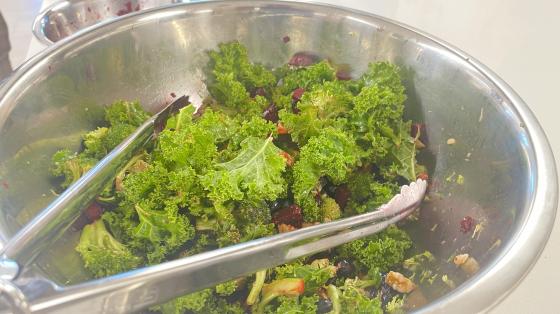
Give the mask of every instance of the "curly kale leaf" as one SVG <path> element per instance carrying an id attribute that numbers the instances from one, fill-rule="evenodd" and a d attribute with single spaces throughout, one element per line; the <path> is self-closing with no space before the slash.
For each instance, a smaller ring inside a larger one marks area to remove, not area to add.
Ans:
<path id="1" fill-rule="evenodd" d="M 307 144 L 301 148 L 299 160 L 293 165 L 293 175 L 294 179 L 293 192 L 296 203 L 302 207 L 305 220 L 311 222 L 320 221 L 324 218 L 315 200 L 315 196 L 321 188 L 319 181 L 321 177 L 327 177 L 336 184 L 344 182 L 350 172 L 359 162 L 360 152 L 353 139 L 347 134 L 339 129 L 327 128 L 318 136 L 310 138 Z"/>
<path id="2" fill-rule="evenodd" d="M 69 149 L 64 149 L 56 152 L 52 157 L 50 171 L 53 176 L 58 177 L 63 177 L 64 181 L 60 184 L 62 188 L 66 188 L 81 177 L 86 172 L 97 163 L 97 160 L 92 158 L 87 157 L 81 154 L 73 153 Z"/>
<path id="3" fill-rule="evenodd" d="M 389 271 L 391 267 L 400 263 L 404 260 L 405 252 L 411 247 L 412 243 L 410 238 L 406 232 L 393 225 L 389 227 L 384 231 L 380 233 L 363 239 L 355 240 L 341 246 L 337 250 L 341 258 L 353 259 L 364 273 L 376 268 L 383 272 Z"/>
<path id="4" fill-rule="evenodd" d="M 327 81 L 331 81 L 335 80 L 335 69 L 325 60 L 310 66 L 290 71 L 282 78 L 282 84 L 279 88 L 282 94 L 290 94 L 297 88 L 303 88 L 306 90 L 310 90 L 314 86 L 322 84 Z"/>
<path id="5" fill-rule="evenodd" d="M 309 138 L 318 135 L 325 126 L 334 126 L 341 123 L 334 122 L 336 118 L 344 115 L 351 105 L 353 96 L 340 81 L 329 82 L 328 81 L 321 85 L 316 85 L 310 92 L 305 92 L 297 105 L 299 112 L 295 113 L 288 109 L 281 110 L 279 114 L 281 121 L 289 132 L 293 140 L 300 145 L 305 145 Z"/>
<path id="6" fill-rule="evenodd" d="M 279 297 L 278 300 L 279 306 L 274 310 L 272 310 L 272 307 L 266 309 L 264 313 L 290 314 L 313 314 L 317 313 L 317 304 L 319 300 L 319 295 L 311 295 L 313 296 L 293 297 L 285 297 L 287 296 Z"/>
<path id="7" fill-rule="evenodd" d="M 395 194 L 399 192 L 399 187 L 396 183 L 390 182 L 379 182 L 371 172 L 358 170 L 349 177 L 347 185 L 350 192 L 350 196 L 347 208 L 357 213 L 362 213 L 376 209 L 380 206 L 388 202 Z"/>
<path id="8" fill-rule="evenodd" d="M 215 165 L 213 170 L 211 170 L 201 178 L 202 183 L 209 192 L 209 197 L 215 202 L 224 202 L 230 200 L 241 200 L 245 199 L 250 201 L 269 200 L 275 200 L 285 192 L 285 184 L 282 174 L 285 168 L 285 160 L 280 155 L 280 150 L 273 143 L 271 137 L 264 139 L 253 137 L 249 137 L 241 143 L 241 149 L 238 155 L 233 159 L 227 162 Z"/>

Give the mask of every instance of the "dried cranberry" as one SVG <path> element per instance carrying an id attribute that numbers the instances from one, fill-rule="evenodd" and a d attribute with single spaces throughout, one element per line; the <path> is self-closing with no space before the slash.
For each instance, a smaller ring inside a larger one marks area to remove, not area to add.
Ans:
<path id="1" fill-rule="evenodd" d="M 292 94 L 292 99 L 293 101 L 298 102 L 301 98 L 306 89 L 299 87 L 294 90 Z"/>
<path id="2" fill-rule="evenodd" d="M 333 305 L 331 300 L 327 298 L 320 298 L 317 303 L 317 306 L 316 313 L 320 314 L 327 313 L 331 312 L 333 308 Z"/>
<path id="3" fill-rule="evenodd" d="M 293 166 L 294 162 L 294 158 L 288 153 L 284 151 L 281 151 L 280 154 L 284 159 L 289 167 Z"/>
<path id="4" fill-rule="evenodd" d="M 426 182 L 429 178 L 429 175 L 425 172 L 420 172 L 422 173 L 418 174 L 417 178 L 419 179 L 426 180 Z"/>
<path id="5" fill-rule="evenodd" d="M 284 224 L 292 225 L 297 228 L 301 228 L 303 221 L 302 212 L 301 208 L 297 205 L 293 204 L 280 210 L 276 212 L 272 218 L 272 222 L 277 225 Z"/>
<path id="6" fill-rule="evenodd" d="M 85 210 L 85 214 L 89 221 L 92 222 L 100 218 L 104 210 L 103 209 L 97 202 L 94 202 Z"/>
<path id="7" fill-rule="evenodd" d="M 464 233 L 467 233 L 471 231 L 473 227 L 474 223 L 474 219 L 470 216 L 465 216 L 460 222 L 460 231 Z"/>
<path id="8" fill-rule="evenodd" d="M 286 37 L 285 35 L 282 39 L 283 43 L 288 43 L 290 41 L 290 37 L 286 35 Z"/>
<path id="9" fill-rule="evenodd" d="M 294 54 L 288 63 L 289 65 L 301 67 L 308 66 L 313 64 L 319 60 L 318 56 L 312 54 L 307 52 L 299 52 L 295 54 Z"/>
<path id="10" fill-rule="evenodd" d="M 345 80 L 343 81 L 351 80 L 352 78 L 349 71 L 346 69 L 338 69 L 336 73 L 336 78 L 339 80 Z"/>
<path id="11" fill-rule="evenodd" d="M 172 93 L 171 91 L 170 96 L 174 98 L 176 97 L 176 94 L 173 92 Z"/>
<path id="12" fill-rule="evenodd" d="M 337 275 L 340 277 L 348 278 L 354 276 L 354 272 L 355 270 L 353 264 L 347 260 L 343 260 L 339 261 L 336 266 L 337 266 Z"/>
<path id="13" fill-rule="evenodd" d="M 268 121 L 270 121 L 274 123 L 277 123 L 279 119 L 278 112 L 278 110 L 274 103 L 271 103 L 263 112 L 263 118 Z"/>
<path id="14" fill-rule="evenodd" d="M 266 96 L 266 90 L 262 87 L 258 87 L 251 91 L 250 96 L 251 98 L 255 98 L 257 96 L 262 96 L 262 97 Z"/>
<path id="15" fill-rule="evenodd" d="M 337 204 L 343 209 L 345 208 L 348 202 L 350 195 L 350 191 L 347 185 L 341 185 L 336 188 L 334 198 Z"/>

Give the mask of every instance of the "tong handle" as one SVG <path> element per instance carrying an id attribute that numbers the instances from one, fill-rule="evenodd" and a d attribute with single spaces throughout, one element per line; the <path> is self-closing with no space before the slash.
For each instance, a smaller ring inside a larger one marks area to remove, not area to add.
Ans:
<path id="1" fill-rule="evenodd" d="M 400 193 L 376 211 L 352 217 L 247 242 L 144 268 L 73 286 L 60 288 L 45 292 L 29 302 L 32 313 L 63 312 L 75 313 L 84 312 L 115 313 L 134 312 L 202 289 L 211 287 L 219 283 L 289 262 L 297 258 L 319 252 L 375 233 L 404 218 L 420 205 L 426 190 L 426 181 L 420 179 L 407 186 L 403 186 Z"/>

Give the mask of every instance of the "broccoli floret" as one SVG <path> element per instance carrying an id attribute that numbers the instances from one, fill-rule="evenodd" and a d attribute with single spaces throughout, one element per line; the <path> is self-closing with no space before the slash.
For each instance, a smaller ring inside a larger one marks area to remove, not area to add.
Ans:
<path id="1" fill-rule="evenodd" d="M 52 156 L 50 172 L 53 176 L 65 178 L 61 185 L 62 188 L 66 188 L 81 177 L 81 176 L 97 163 L 96 159 L 86 157 L 80 154 L 74 153 L 67 149 L 64 149 L 57 152 Z"/>
<path id="2" fill-rule="evenodd" d="M 385 272 L 389 271 L 391 267 L 400 263 L 404 258 L 406 250 L 410 248 L 412 244 L 411 240 L 407 233 L 393 225 L 382 232 L 368 237 L 350 242 L 341 246 L 337 250 L 341 258 L 353 259 L 358 265 L 360 269 L 363 273 L 367 273 L 371 269 L 378 268 L 381 272 Z"/>
<path id="3" fill-rule="evenodd" d="M 109 233 L 104 224 L 103 220 L 98 220 L 93 223 L 85 226 L 82 232 L 79 243 L 76 249 L 80 254 L 84 262 L 85 268 L 97 278 L 103 277 L 119 273 L 133 269 L 141 265 L 142 259 L 134 255 L 126 246 L 119 242 Z"/>
<path id="4" fill-rule="evenodd" d="M 323 221 L 327 222 L 339 219 L 341 216 L 341 211 L 340 207 L 336 202 L 335 200 L 327 196 L 323 195 L 321 199 L 321 204 L 320 208 L 322 213 Z"/>

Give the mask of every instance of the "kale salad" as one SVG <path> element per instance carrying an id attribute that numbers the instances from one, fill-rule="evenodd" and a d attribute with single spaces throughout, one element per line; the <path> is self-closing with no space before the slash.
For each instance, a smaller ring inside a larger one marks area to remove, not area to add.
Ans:
<path id="1" fill-rule="evenodd" d="M 387 62 L 373 62 L 361 77 L 353 79 L 341 68 L 326 60 L 303 53 L 296 54 L 283 66 L 271 69 L 250 61 L 246 48 L 238 42 L 222 43 L 209 54 L 207 85 L 210 96 L 201 104 L 190 104 L 168 120 L 164 130 L 142 151 L 135 155 L 113 181 L 86 211 L 89 222 L 83 228 L 77 248 L 85 268 L 94 279 L 222 247 L 374 210 L 398 193 L 401 185 L 427 176 L 425 168 L 416 163 L 416 152 L 423 147 L 418 130 L 411 132 L 412 123 L 403 119 L 405 92 L 397 66 Z M 400 227 L 392 226 L 381 233 L 351 242 L 334 249 L 187 295 L 149 309 L 155 312 L 176 313 L 400 313 L 426 302 L 421 290 L 422 284 L 453 284 L 450 280 L 436 279 L 438 274 L 426 270 L 434 258 L 430 253 L 413 250 L 411 236 Z M 52 172 L 62 190 L 79 178 L 149 117 L 138 102 L 118 101 L 106 107 L 104 125 L 84 135 L 81 151 L 60 150 L 52 158 Z"/>

